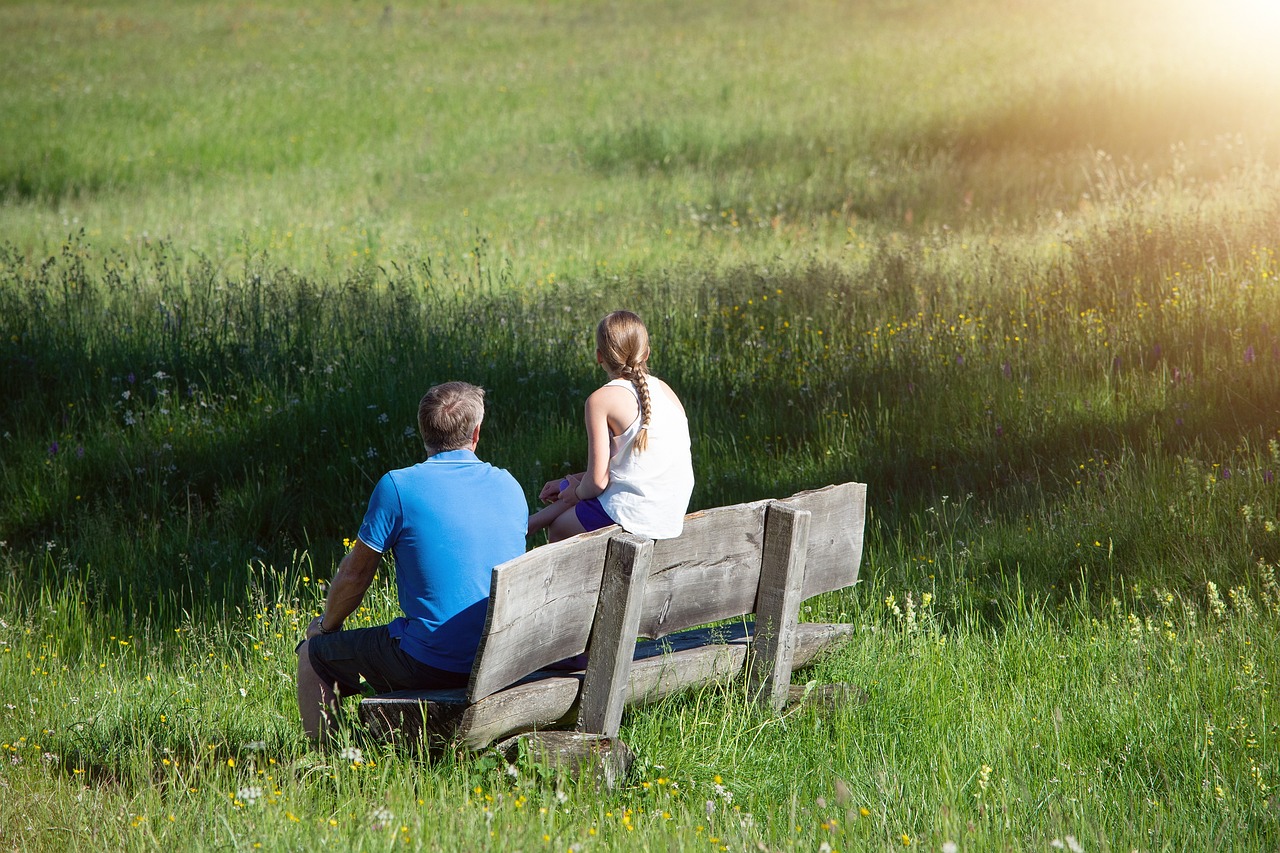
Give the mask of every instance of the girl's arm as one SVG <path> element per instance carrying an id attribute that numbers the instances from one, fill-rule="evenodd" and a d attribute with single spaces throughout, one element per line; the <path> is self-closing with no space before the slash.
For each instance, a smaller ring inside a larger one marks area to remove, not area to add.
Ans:
<path id="1" fill-rule="evenodd" d="M 586 500 L 599 496 L 609 484 L 610 430 L 609 425 L 610 406 L 613 396 L 620 389 L 607 387 L 599 389 L 588 397 L 584 408 L 587 436 L 587 469 L 575 491 L 579 500 Z"/>

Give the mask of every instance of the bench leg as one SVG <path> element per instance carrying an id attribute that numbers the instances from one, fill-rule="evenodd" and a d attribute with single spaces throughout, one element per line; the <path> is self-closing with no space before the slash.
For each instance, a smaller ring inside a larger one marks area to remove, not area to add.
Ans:
<path id="1" fill-rule="evenodd" d="M 588 646 L 588 661 L 584 677 L 577 728 L 581 732 L 617 737 L 627 696 L 627 688 L 653 548 L 653 540 L 627 534 L 613 537 L 609 543 L 595 617 Z"/>
<path id="2" fill-rule="evenodd" d="M 381 699 L 361 701 L 359 711 L 360 718 L 375 739 L 405 746 L 423 743 L 431 755 L 438 755 L 454 741 L 467 706 L 464 696 L 460 692 L 456 700 Z"/>
<path id="3" fill-rule="evenodd" d="M 532 760 L 566 772 L 575 780 L 589 774 L 599 787 L 612 790 L 624 781 L 634 760 L 634 753 L 618 738 L 583 732 L 549 730 L 520 734 L 497 743 L 494 748 L 510 763 L 517 763 L 522 752 Z"/>
<path id="4" fill-rule="evenodd" d="M 776 711 L 781 711 L 787 700 L 793 665 L 799 610 L 803 596 L 805 563 L 811 512 L 775 503 L 769 506 L 766 517 L 761 572 L 755 610 L 755 629 L 748 672 L 748 687 L 762 703 Z"/>

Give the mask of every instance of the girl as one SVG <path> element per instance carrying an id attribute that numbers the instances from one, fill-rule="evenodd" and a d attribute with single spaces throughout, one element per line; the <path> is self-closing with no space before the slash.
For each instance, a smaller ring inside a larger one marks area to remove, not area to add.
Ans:
<path id="1" fill-rule="evenodd" d="M 550 542 L 617 523 L 631 533 L 657 539 L 679 536 L 693 487 L 693 478 L 688 421 L 679 399 L 666 383 L 648 373 L 649 335 L 638 315 L 628 311 L 615 311 L 602 319 L 596 329 L 596 359 L 608 375 L 609 381 L 589 396 L 584 407 L 587 436 L 587 471 L 545 484 L 538 497 L 548 505 L 529 517 L 528 533 L 547 528 Z"/>

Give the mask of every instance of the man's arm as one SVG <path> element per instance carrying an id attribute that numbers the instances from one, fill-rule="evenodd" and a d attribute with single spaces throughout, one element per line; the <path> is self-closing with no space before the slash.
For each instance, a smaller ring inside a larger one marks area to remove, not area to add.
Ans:
<path id="1" fill-rule="evenodd" d="M 351 551 L 343 558 L 328 591 L 325 610 L 322 615 L 313 619 L 306 632 L 307 639 L 323 633 L 339 630 L 347 617 L 359 607 L 380 563 L 382 555 L 358 539 Z"/>

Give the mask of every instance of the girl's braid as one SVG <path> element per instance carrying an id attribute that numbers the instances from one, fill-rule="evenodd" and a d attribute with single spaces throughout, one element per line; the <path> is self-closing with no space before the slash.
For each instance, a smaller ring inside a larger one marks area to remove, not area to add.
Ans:
<path id="1" fill-rule="evenodd" d="M 647 448 L 648 430 L 651 420 L 651 398 L 644 363 L 626 368 L 626 378 L 630 379 L 637 389 L 640 407 L 641 426 L 633 445 L 635 452 L 642 452 Z"/>

